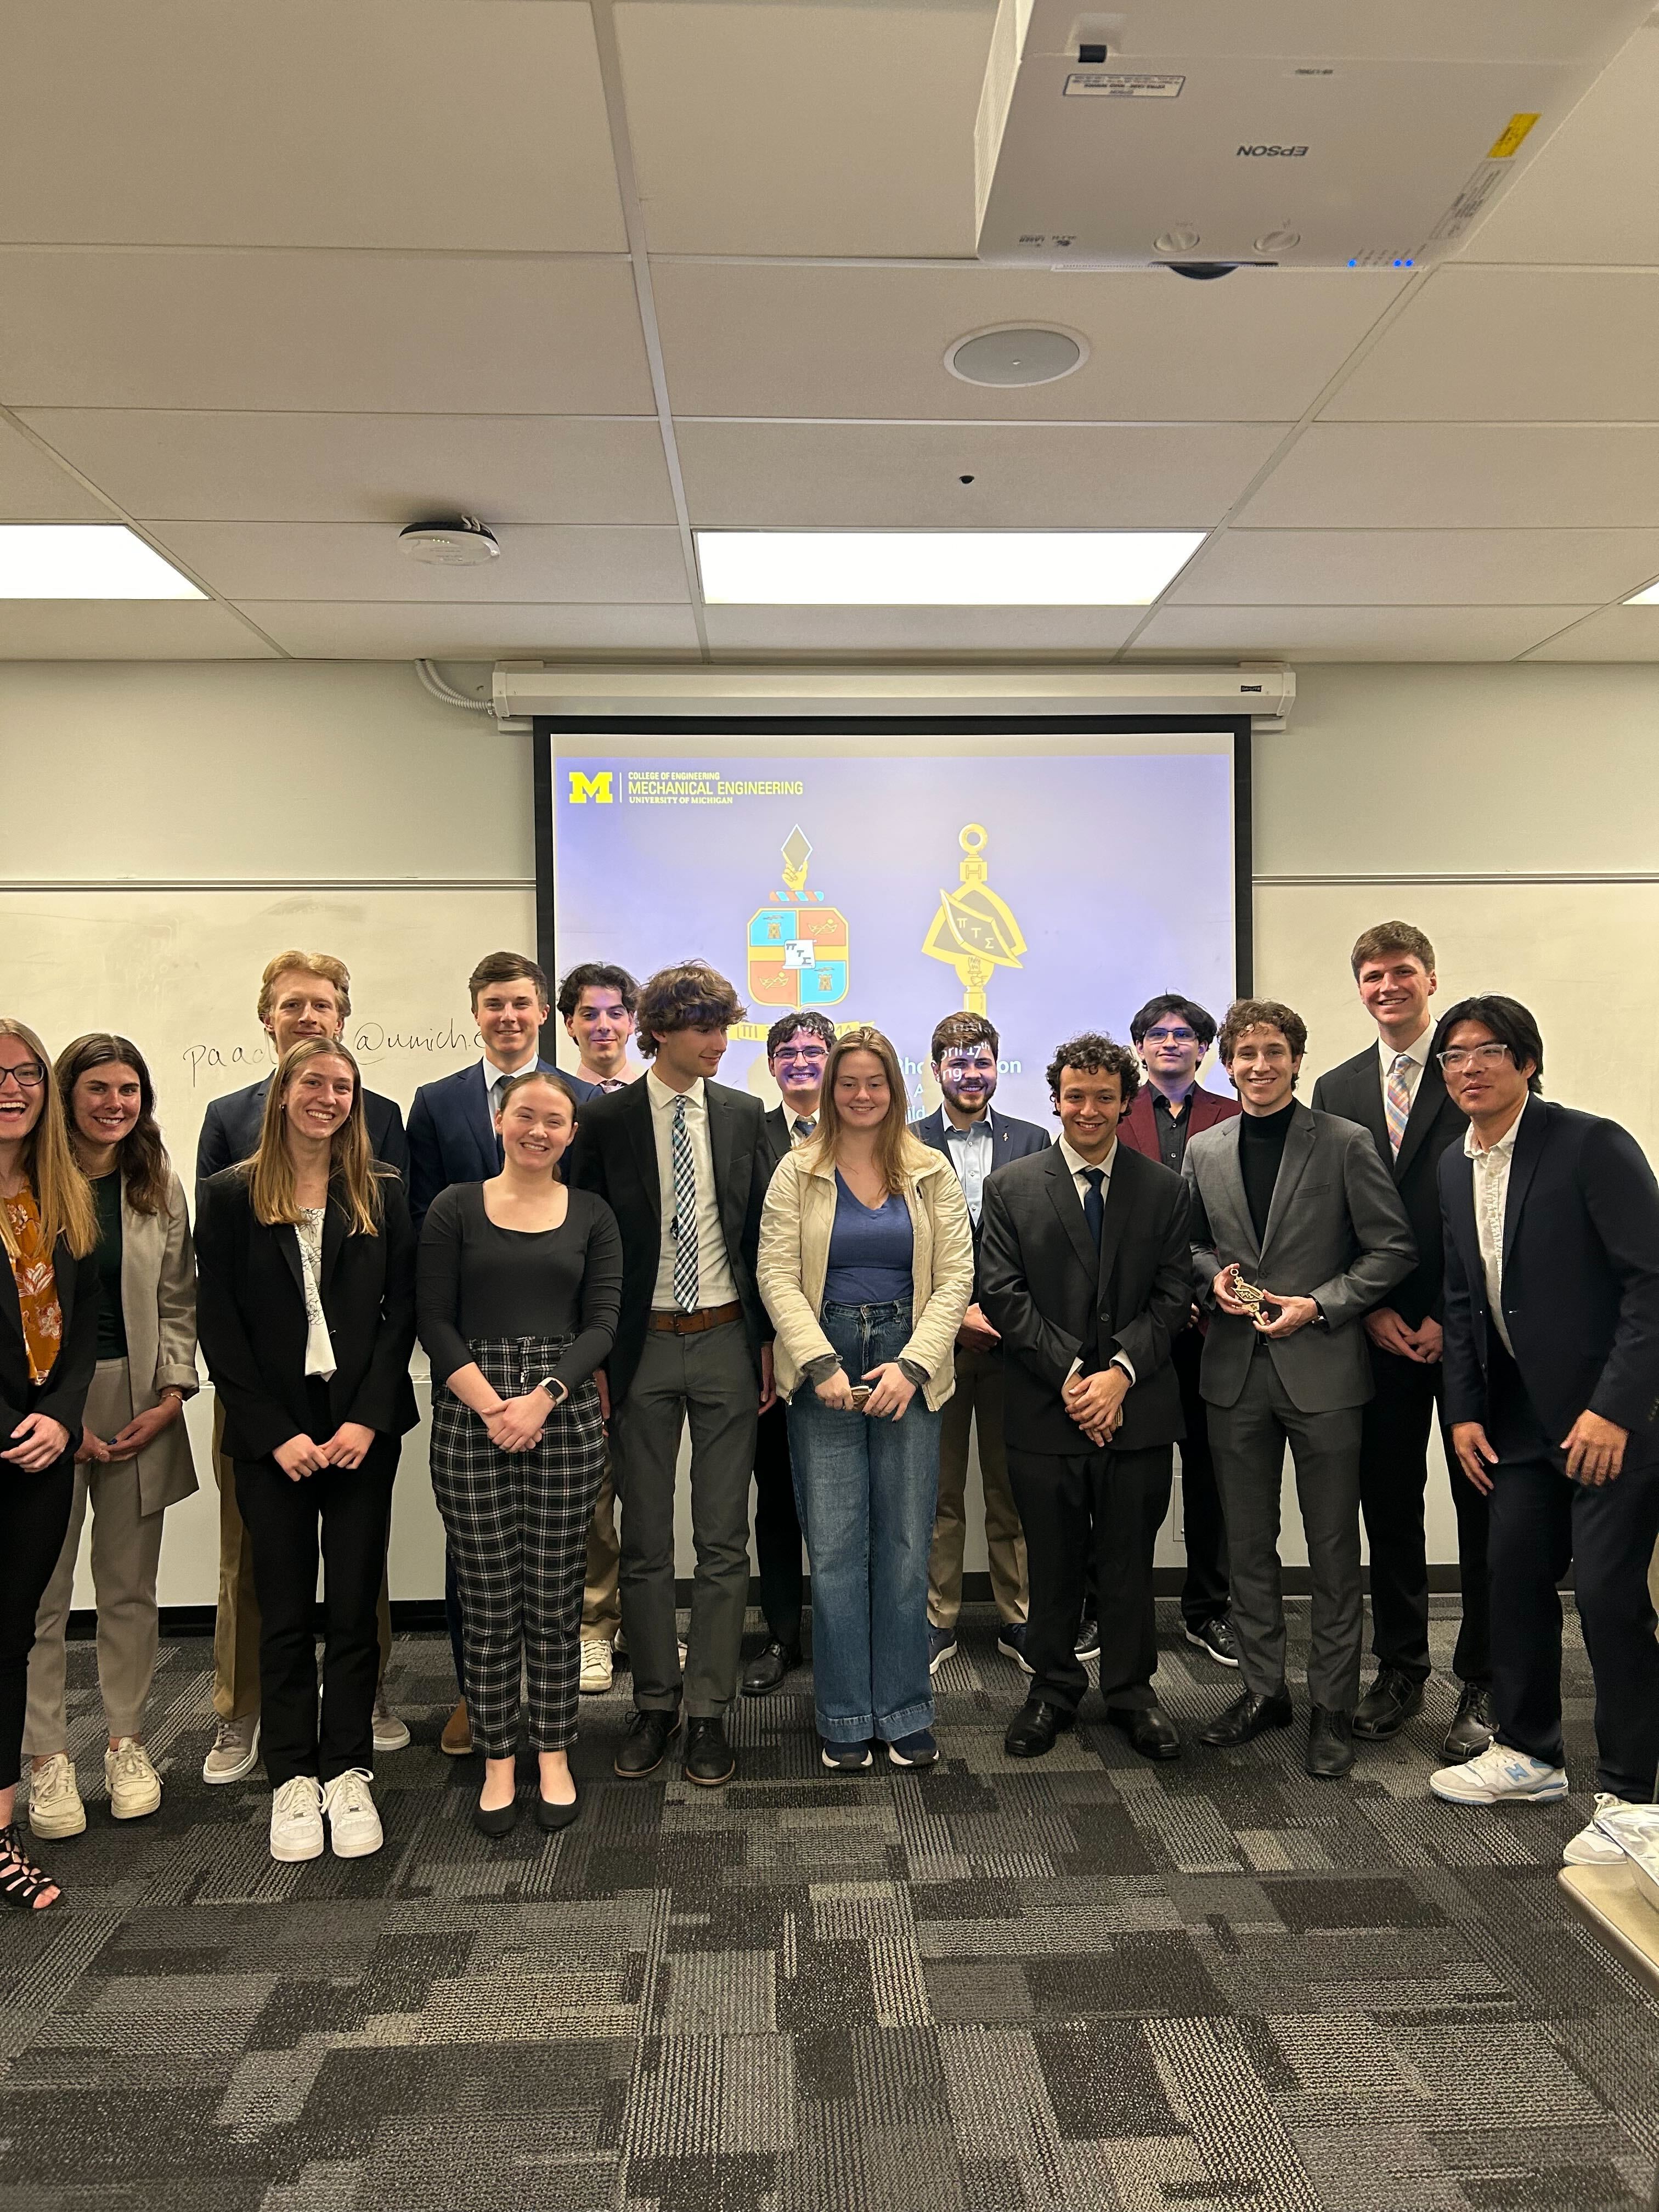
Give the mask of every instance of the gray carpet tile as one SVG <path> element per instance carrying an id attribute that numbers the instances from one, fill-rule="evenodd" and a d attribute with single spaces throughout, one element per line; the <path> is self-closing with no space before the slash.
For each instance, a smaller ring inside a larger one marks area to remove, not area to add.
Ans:
<path id="1" fill-rule="evenodd" d="M 933 1772 L 829 1777 L 818 1765 L 808 1676 L 735 1712 L 740 1778 L 721 1792 L 692 1789 L 672 1764 L 642 1784 L 610 1772 L 629 1707 L 625 1666 L 609 1696 L 583 1700 L 579 1823 L 551 1839 L 529 1822 L 493 1844 L 469 1825 L 478 1769 L 435 1747 L 453 1693 L 443 1638 L 399 1638 L 389 1687 L 416 1740 L 379 1765 L 386 1848 L 372 1860 L 277 1868 L 268 1856 L 263 1787 L 204 1788 L 198 1765 L 210 1728 L 206 1641 L 164 1647 L 150 1727 L 167 1792 L 155 1819 L 118 1827 L 103 1798 L 93 1650 L 70 1647 L 72 1741 L 89 1808 L 86 1835 L 40 1850 L 70 1892 L 70 1910 L 34 1923 L 8 1917 L 0 1955 L 0 2212 L 1630 2212 L 1646 2203 L 1659 2144 L 1659 2006 L 1565 1909 L 1555 1880 L 1561 1844 L 1589 1814 L 1589 1672 L 1575 1632 L 1567 1656 L 1571 1800 L 1476 1812 L 1438 1804 L 1425 1788 L 1455 1688 L 1437 1674 L 1423 1715 L 1338 1786 L 1302 1774 L 1302 1727 L 1235 1752 L 1148 1767 L 1096 1711 L 1042 1763 L 1009 1761 L 1000 1735 L 1024 1687 L 983 1610 L 937 1679 L 942 1764 Z M 1189 1649 L 1166 1609 L 1164 1703 L 1189 1733 L 1224 1703 L 1238 1680 Z M 1436 1658 L 1445 1666 L 1455 1622 L 1437 1600 Z M 1303 1655 L 1306 1607 L 1292 1606 L 1293 1665 Z"/>

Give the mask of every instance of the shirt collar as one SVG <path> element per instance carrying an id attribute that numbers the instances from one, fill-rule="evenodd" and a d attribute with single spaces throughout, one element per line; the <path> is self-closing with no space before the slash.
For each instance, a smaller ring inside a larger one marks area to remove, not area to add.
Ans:
<path id="1" fill-rule="evenodd" d="M 1093 1163 L 1086 1161 L 1072 1146 L 1064 1135 L 1057 1136 L 1055 1141 L 1073 1177 L 1085 1174 L 1092 1167 L 1098 1166 L 1109 1180 L 1114 1166 L 1118 1143 L 1115 1135 L 1112 1149 L 1102 1162 Z"/>
<path id="2" fill-rule="evenodd" d="M 1171 1110 L 1171 1103 L 1162 1091 L 1149 1083 L 1146 1087 L 1151 1093 L 1154 1112 L 1161 1107 L 1168 1115 Z M 1188 1110 L 1200 1086 L 1195 1079 L 1182 1095 L 1180 1101 Z"/>
<path id="3" fill-rule="evenodd" d="M 486 1090 L 491 1090 L 499 1079 L 513 1079 L 515 1076 L 532 1073 L 539 1064 L 539 1054 L 534 1054 L 520 1069 L 509 1070 L 498 1064 L 486 1051 L 482 1060 L 482 1070 Z"/>
<path id="4" fill-rule="evenodd" d="M 952 1122 L 942 1108 L 941 1112 L 946 1140 L 976 1139 L 982 1134 L 988 1139 L 992 1133 L 994 1109 L 988 1108 L 986 1116 L 964 1128 Z"/>
<path id="5" fill-rule="evenodd" d="M 1421 1070 L 1426 1068 L 1435 1026 L 1431 1023 L 1414 1042 L 1399 1050 Z M 1395 1048 L 1390 1046 L 1379 1036 L 1377 1044 L 1380 1062 L 1385 1077 L 1392 1067 L 1398 1054 Z"/>
<path id="6" fill-rule="evenodd" d="M 1502 1138 L 1491 1146 L 1483 1146 L 1477 1142 L 1474 1127 L 1472 1121 L 1466 1130 L 1463 1150 L 1466 1157 L 1474 1160 L 1493 1159 L 1501 1155 L 1506 1162 L 1510 1157 L 1524 1117 L 1525 1108 Z"/>
<path id="7" fill-rule="evenodd" d="M 684 1096 L 689 1109 L 701 1111 L 704 1106 L 704 1083 L 702 1078 L 696 1079 L 688 1091 L 683 1094 L 665 1085 L 653 1070 L 647 1070 L 644 1079 L 650 1102 L 654 1110 L 663 1112 L 669 1110 L 677 1098 Z"/>

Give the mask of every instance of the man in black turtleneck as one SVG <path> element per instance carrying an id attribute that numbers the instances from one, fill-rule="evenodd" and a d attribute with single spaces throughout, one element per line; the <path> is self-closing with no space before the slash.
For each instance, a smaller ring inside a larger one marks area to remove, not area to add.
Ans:
<path id="1" fill-rule="evenodd" d="M 1278 1542 L 1283 1457 L 1289 1442 L 1307 1541 L 1312 1594 L 1308 1771 L 1334 1779 L 1352 1766 L 1352 1721 L 1358 1692 L 1364 1616 L 1358 1482 L 1363 1407 L 1375 1388 L 1361 1320 L 1412 1267 L 1416 1254 L 1405 1211 L 1368 1133 L 1358 1125 L 1300 1106 L 1292 1094 L 1306 1045 L 1306 1025 L 1289 1006 L 1251 999 L 1231 1006 L 1217 1043 L 1240 1099 L 1242 1115 L 1191 1137 L 1186 1156 L 1197 1297 L 1212 1316 L 1200 1373 L 1229 1539 L 1233 1625 L 1241 1649 L 1243 1692 L 1199 1739 L 1210 1746 L 1234 1746 L 1291 1720 Z M 1259 1317 L 1237 1294 L 1241 1281 L 1268 1294 Z"/>

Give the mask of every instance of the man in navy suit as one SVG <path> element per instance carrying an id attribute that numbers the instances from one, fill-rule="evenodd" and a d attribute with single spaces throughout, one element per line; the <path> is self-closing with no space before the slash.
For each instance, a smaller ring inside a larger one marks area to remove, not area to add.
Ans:
<path id="1" fill-rule="evenodd" d="M 1494 1742 L 1483 1753 L 1431 1777 L 1436 1796 L 1462 1804 L 1561 1799 L 1567 1792 L 1562 1730 L 1560 1581 L 1570 1565 L 1595 1687 L 1597 1812 L 1653 1802 L 1659 1761 L 1659 1649 L 1648 1575 L 1659 1530 L 1659 1186 L 1638 1143 L 1616 1122 L 1545 1101 L 1540 1094 L 1543 1045 L 1534 1018 L 1513 999 L 1468 998 L 1443 1018 L 1433 1044 L 1448 1091 L 1469 1121 L 1464 1144 L 1443 1154 L 1438 1176 L 1445 1231 L 1444 1361 L 1448 1418 L 1462 1474 L 1488 1497 Z M 1565 1846 L 1567 1862 L 1623 1863 L 1620 1849 L 1592 1822 Z"/>
<path id="2" fill-rule="evenodd" d="M 1000 1619 L 998 1648 L 1023 1666 L 1029 1601 L 1025 1541 L 1010 1483 L 1003 1437 L 1004 1371 L 1000 1336 L 979 1304 L 978 1283 L 956 1342 L 954 1393 L 945 1407 L 941 1433 L 939 1498 L 928 1573 L 929 1665 L 935 1670 L 955 1650 L 961 1601 L 966 1528 L 965 1497 L 970 1433 L 976 1424 L 992 1589 Z M 930 1060 L 942 1096 L 939 1108 L 912 1125 L 913 1133 L 950 1160 L 962 1183 L 973 1227 L 976 1270 L 986 1179 L 997 1169 L 1049 1147 L 1049 1135 L 1036 1125 L 992 1110 L 999 1075 L 1000 1035 L 988 1018 L 957 1012 L 940 1020 L 930 1041 Z"/>

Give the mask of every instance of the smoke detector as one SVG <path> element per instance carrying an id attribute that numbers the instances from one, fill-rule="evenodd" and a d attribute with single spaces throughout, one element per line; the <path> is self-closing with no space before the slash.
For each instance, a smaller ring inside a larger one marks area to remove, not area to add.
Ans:
<path id="1" fill-rule="evenodd" d="M 1009 387 L 1038 385 L 1057 380 L 1081 366 L 1088 356 L 1087 342 L 1078 334 L 1051 327 L 1001 326 L 964 336 L 947 348 L 944 362 L 950 373 L 964 381 L 988 386 Z"/>
<path id="2" fill-rule="evenodd" d="M 500 547 L 492 532 L 477 517 L 463 516 L 452 522 L 431 522 L 411 525 L 400 531 L 398 542 L 410 558 L 423 564 L 448 568 L 481 567 L 499 557 Z"/>

